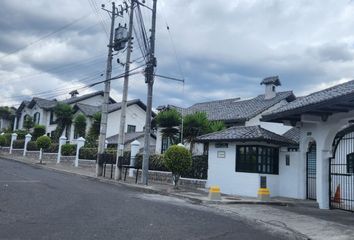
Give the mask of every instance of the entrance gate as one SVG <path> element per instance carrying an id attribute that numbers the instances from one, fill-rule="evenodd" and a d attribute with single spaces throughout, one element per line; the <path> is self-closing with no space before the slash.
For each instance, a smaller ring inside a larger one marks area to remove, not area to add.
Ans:
<path id="1" fill-rule="evenodd" d="M 330 207 L 354 212 L 354 127 L 350 127 L 338 133 L 334 140 L 333 145 L 333 156 L 330 160 L 329 170 L 330 176 L 330 190 Z"/>
<path id="2" fill-rule="evenodd" d="M 309 145 L 309 149 L 307 153 L 306 166 L 306 193 L 307 199 L 316 200 L 316 143 L 312 141 Z"/>

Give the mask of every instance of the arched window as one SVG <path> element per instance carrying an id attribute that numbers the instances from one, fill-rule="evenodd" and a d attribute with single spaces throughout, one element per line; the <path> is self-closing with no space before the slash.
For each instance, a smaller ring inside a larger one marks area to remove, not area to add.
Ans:
<path id="1" fill-rule="evenodd" d="M 40 113 L 38 112 L 37 111 L 34 115 L 34 124 L 39 124 L 40 120 Z"/>

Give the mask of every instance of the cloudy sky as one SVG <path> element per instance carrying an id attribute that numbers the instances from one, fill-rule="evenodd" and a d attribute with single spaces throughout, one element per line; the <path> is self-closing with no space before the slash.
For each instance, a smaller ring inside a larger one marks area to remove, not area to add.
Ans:
<path id="1" fill-rule="evenodd" d="M 185 86 L 177 82 L 156 78 L 154 90 L 154 106 L 165 104 L 187 106 L 197 102 L 236 97 L 248 98 L 263 93 L 263 87 L 259 85 L 262 78 L 279 74 L 282 84 L 280 90 L 292 90 L 299 96 L 336 84 L 353 79 L 354 71 L 354 2 L 347 0 L 300 0 L 296 1 L 264 0 L 158 0 L 158 19 L 156 49 L 156 54 L 158 61 L 157 73 L 186 80 Z M 33 96 L 62 99 L 68 97 L 68 92 L 79 87 L 80 94 L 103 89 L 102 84 L 92 88 L 83 88 L 88 84 L 102 80 L 105 72 L 109 24 L 109 15 L 100 9 L 101 3 L 111 6 L 108 0 L 27 0 L 0 0 L 1 5 L 0 12 L 0 105 L 16 105 L 21 101 Z M 129 98 L 139 98 L 146 102 L 146 88 L 143 75 L 139 74 L 131 78 L 129 89 Z M 133 67 L 141 66 L 141 53 L 135 36 L 133 56 Z M 116 62 L 117 57 L 124 62 L 125 52 L 116 54 L 113 63 L 113 76 L 123 72 L 123 67 Z M 122 84 L 120 80 L 112 82 L 112 94 L 115 99 L 120 100 Z M 143 11 L 146 27 L 150 27 L 149 11 Z M 121 23 L 128 21 L 126 17 L 117 19 Z M 151 0 L 146 0 L 146 4 L 151 5 Z"/>

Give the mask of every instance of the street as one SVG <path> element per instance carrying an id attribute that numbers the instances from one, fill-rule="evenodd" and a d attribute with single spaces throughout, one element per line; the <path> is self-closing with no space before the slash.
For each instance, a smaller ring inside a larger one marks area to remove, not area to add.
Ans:
<path id="1" fill-rule="evenodd" d="M 230 216 L 208 208 L 165 196 L 143 193 L 123 186 L 104 183 L 92 179 L 48 170 L 6 160 L 0 159 L 0 239 L 288 239 L 290 235 L 281 235 L 262 226 L 258 223 L 248 221 L 240 217 Z"/>

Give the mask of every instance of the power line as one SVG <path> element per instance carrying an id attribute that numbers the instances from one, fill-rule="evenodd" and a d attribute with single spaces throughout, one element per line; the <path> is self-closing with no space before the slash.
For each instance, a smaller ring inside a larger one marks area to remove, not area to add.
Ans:
<path id="1" fill-rule="evenodd" d="M 53 35 L 69 27 L 82 20 L 90 15 L 91 14 L 87 14 L 63 26 L 58 29 L 43 36 L 32 42 L 28 44 L 23 47 L 18 48 L 9 53 L 5 54 L 4 56 L 0 57 L 0 61 L 1 60 L 9 56 L 14 54 L 15 53 L 27 48 Z"/>

